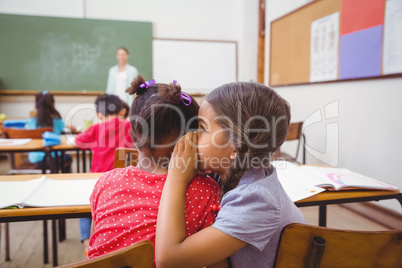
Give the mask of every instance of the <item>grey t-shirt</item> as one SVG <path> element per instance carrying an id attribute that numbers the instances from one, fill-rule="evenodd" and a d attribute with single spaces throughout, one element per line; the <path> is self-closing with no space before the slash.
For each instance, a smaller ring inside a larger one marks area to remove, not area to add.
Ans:
<path id="1" fill-rule="evenodd" d="M 305 223 L 305 219 L 300 211 L 290 199 L 279 182 L 275 168 L 271 167 L 270 169 L 252 169 L 247 171 L 242 178 L 236 188 L 228 192 L 223 196 L 219 213 L 213 227 L 231 236 L 248 243 L 249 244 L 237 252 L 230 257 L 230 261 L 233 268 L 244 267 L 273 267 L 279 240 L 282 229 L 289 223 Z"/>

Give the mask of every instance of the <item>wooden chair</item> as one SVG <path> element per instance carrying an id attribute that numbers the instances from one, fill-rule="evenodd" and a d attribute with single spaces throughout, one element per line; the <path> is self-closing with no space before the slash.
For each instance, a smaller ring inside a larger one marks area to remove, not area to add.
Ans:
<path id="1" fill-rule="evenodd" d="M 89 268 L 96 268 L 100 267 L 105 268 L 153 268 L 154 253 L 154 249 L 153 245 L 150 241 L 146 240 L 147 241 L 141 241 L 124 248 L 115 251 L 89 260 L 67 265 L 60 266 L 60 268 L 72 267 Z"/>
<path id="2" fill-rule="evenodd" d="M 115 168 L 122 168 L 126 167 L 130 165 L 136 166 L 138 162 L 138 150 L 134 148 L 116 148 L 115 152 L 114 167 Z"/>
<path id="3" fill-rule="evenodd" d="M 343 230 L 314 226 L 303 224 L 289 224 L 283 229 L 276 258 L 275 268 L 285 267 L 287 268 L 310 267 L 332 267 L 336 268 L 355 267 L 402 267 L 402 230 L 382 231 L 361 231 Z"/>
<path id="4" fill-rule="evenodd" d="M 36 139 L 42 139 L 42 134 L 47 131 L 53 132 L 53 127 L 46 127 L 34 129 L 22 129 L 2 127 L 2 131 L 4 138 L 17 139 L 27 138 Z M 10 170 L 8 174 L 25 173 L 23 174 L 32 173 L 42 173 L 42 171 L 38 169 L 34 169 L 33 165 L 29 163 L 22 163 L 21 157 L 21 153 L 15 153 L 11 154 L 11 158 L 12 170 Z"/>
<path id="5" fill-rule="evenodd" d="M 303 148 L 302 163 L 305 164 L 305 137 L 303 133 L 302 132 L 303 122 L 297 122 L 295 123 L 290 123 L 287 135 L 285 142 L 287 141 L 291 141 L 298 140 L 297 148 L 296 152 L 294 156 L 292 156 L 286 153 L 282 152 L 280 148 L 276 151 L 274 155 L 272 160 L 279 160 L 279 159 L 297 163 L 300 164 L 297 160 L 299 154 L 301 141 L 303 140 L 302 145 Z"/>

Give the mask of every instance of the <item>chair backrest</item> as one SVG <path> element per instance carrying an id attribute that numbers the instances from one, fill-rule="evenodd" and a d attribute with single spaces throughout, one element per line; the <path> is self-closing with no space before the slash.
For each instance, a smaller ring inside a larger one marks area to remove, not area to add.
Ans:
<path id="1" fill-rule="evenodd" d="M 300 140 L 302 135 L 302 132 L 303 122 L 296 122 L 294 123 L 290 123 L 288 130 L 287 137 L 286 136 L 286 141 L 295 140 Z"/>
<path id="2" fill-rule="evenodd" d="M 150 241 L 146 240 L 147 241 L 141 241 L 124 248 L 109 253 L 89 260 L 71 264 L 65 265 L 60 267 L 69 267 L 92 268 L 96 268 L 100 267 L 105 268 L 153 268 L 154 253 L 154 249 L 153 245 Z"/>
<path id="3" fill-rule="evenodd" d="M 23 129 L 11 128 L 3 127 L 2 130 L 6 137 L 11 139 L 26 138 L 38 139 L 42 139 L 42 134 L 47 131 L 53 132 L 53 128 L 51 127 L 46 127 L 34 129 Z"/>
<path id="4" fill-rule="evenodd" d="M 138 150 L 133 148 L 116 148 L 115 152 L 114 167 L 115 168 L 122 168 L 126 167 L 130 165 L 136 166 L 138 162 Z"/>
<path id="5" fill-rule="evenodd" d="M 300 224 L 289 224 L 283 229 L 276 258 L 275 267 L 284 267 L 288 268 L 297 267 L 401 267 L 402 263 L 402 230 L 384 231 L 361 231 L 343 230 Z"/>
<path id="6" fill-rule="evenodd" d="M 305 138 L 302 132 L 303 124 L 303 122 L 293 122 L 295 123 L 290 123 L 289 126 L 287 136 L 285 142 L 288 141 L 298 140 L 297 147 L 295 155 L 289 155 L 285 153 L 281 152 L 281 148 L 278 149 L 274 154 L 272 158 L 272 160 L 274 160 L 283 159 L 288 161 L 297 162 L 297 160 L 299 153 L 301 140 Z M 305 163 L 305 145 L 304 147 L 305 140 L 303 141 L 302 162 L 304 165 Z"/>

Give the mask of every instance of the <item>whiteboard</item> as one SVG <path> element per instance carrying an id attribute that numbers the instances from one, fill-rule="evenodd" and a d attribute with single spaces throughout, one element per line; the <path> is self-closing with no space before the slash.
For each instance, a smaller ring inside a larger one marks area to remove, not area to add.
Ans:
<path id="1" fill-rule="evenodd" d="M 207 41 L 185 40 L 153 39 L 153 78 L 158 82 L 165 83 L 169 83 L 176 79 L 181 86 L 183 91 L 190 93 L 195 93 L 206 94 L 222 84 L 237 81 L 237 42 L 231 42 Z"/>

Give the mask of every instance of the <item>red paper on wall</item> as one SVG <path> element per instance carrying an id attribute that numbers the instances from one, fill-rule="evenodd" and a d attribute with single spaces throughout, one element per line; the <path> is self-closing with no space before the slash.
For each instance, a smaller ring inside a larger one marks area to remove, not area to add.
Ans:
<path id="1" fill-rule="evenodd" d="M 341 28 L 340 35 L 342 35 L 376 26 L 384 24 L 385 0 L 343 0 L 341 10 L 341 23 L 340 21 Z"/>

